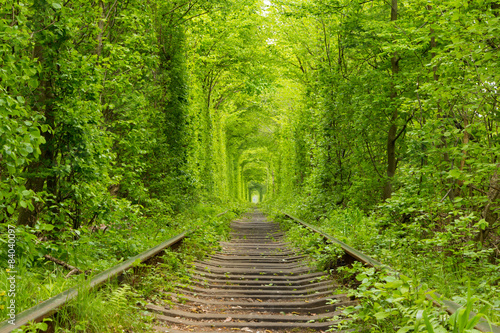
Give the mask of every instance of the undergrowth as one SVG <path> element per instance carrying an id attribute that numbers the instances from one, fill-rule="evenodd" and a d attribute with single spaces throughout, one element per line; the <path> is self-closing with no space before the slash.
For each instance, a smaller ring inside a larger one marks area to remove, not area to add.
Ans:
<path id="1" fill-rule="evenodd" d="M 427 284 L 421 282 L 418 277 L 410 277 L 391 271 L 364 267 L 357 261 L 352 267 L 343 267 L 339 269 L 343 274 L 354 276 L 359 283 L 356 287 L 350 290 L 349 294 L 359 300 L 359 305 L 345 307 L 342 311 L 343 315 L 348 318 L 333 326 L 329 331 L 333 332 L 339 329 L 348 328 L 355 328 L 357 332 L 395 332 L 399 333 L 414 332 L 443 333 L 449 332 L 458 333 L 467 333 L 480 332 L 473 328 L 482 318 L 490 320 L 492 304 L 473 296 L 471 287 L 468 289 L 465 306 L 450 316 L 441 306 L 437 307 L 435 303 L 443 305 L 443 296 L 438 295 L 434 290 L 430 290 Z M 479 306 L 480 310 L 473 316 L 472 311 L 474 306 Z"/>
<path id="2" fill-rule="evenodd" d="M 473 332 L 471 322 L 465 319 L 472 310 L 496 325 L 500 325 L 500 266 L 490 261 L 490 251 L 474 244 L 468 237 L 472 232 L 474 218 L 457 215 L 456 219 L 441 230 L 437 229 L 435 224 L 426 224 L 418 221 L 396 225 L 388 223 L 389 218 L 383 207 L 369 215 L 358 209 L 350 207 L 329 210 L 326 214 L 319 214 L 299 204 L 294 206 L 288 203 L 286 211 L 314 225 L 323 231 L 403 273 L 398 276 L 366 269 L 342 267 L 336 270 L 337 277 L 353 283 L 351 293 L 360 299 L 360 306 L 355 309 L 347 309 L 347 314 L 354 318 L 354 326 L 358 331 L 375 332 Z M 268 203 L 267 210 L 278 220 L 290 225 L 290 237 L 310 252 L 322 253 L 319 258 L 329 256 L 319 238 L 308 231 L 285 219 L 274 203 Z M 438 308 L 430 306 L 428 300 L 424 300 L 429 288 L 444 297 L 464 306 L 455 317 L 450 319 Z M 338 258 L 337 250 L 330 251 L 330 257 Z"/>
<path id="3" fill-rule="evenodd" d="M 190 269 L 186 264 L 196 258 L 200 259 L 205 255 L 218 249 L 219 241 L 226 238 L 229 232 L 229 221 L 245 211 L 245 205 L 239 205 L 230 208 L 225 214 L 218 217 L 216 209 L 207 207 L 198 207 L 189 215 L 178 216 L 170 225 L 159 231 L 154 228 L 134 229 L 134 233 L 115 231 L 113 238 L 123 239 L 127 238 L 128 249 L 118 251 L 110 244 L 105 245 L 101 244 L 107 237 L 95 233 L 81 234 L 74 251 L 68 251 L 68 262 L 73 264 L 80 263 L 79 268 L 83 270 L 89 268 L 88 276 L 78 275 L 65 279 L 66 271 L 51 263 L 44 262 L 38 257 L 31 261 L 21 255 L 17 265 L 17 308 L 19 312 L 76 285 L 84 287 L 77 298 L 69 302 L 67 306 L 60 310 L 54 320 L 56 332 L 86 332 L 90 333 L 111 332 L 148 332 L 152 316 L 140 307 L 147 301 L 154 301 L 158 290 L 172 290 L 173 284 L 188 278 Z M 120 283 L 115 279 L 99 290 L 88 291 L 85 286 L 93 275 L 145 250 L 154 246 L 180 232 L 189 229 L 193 230 L 183 242 L 177 251 L 167 250 L 153 262 L 135 265 L 134 269 L 126 272 L 120 277 Z M 37 323 L 16 332 L 23 332 L 46 328 L 46 323 Z M 7 281 L 4 276 L 9 272 L 1 271 L 0 276 L 2 282 Z M 0 289 L 5 290 L 6 285 L 0 285 Z M 6 294 L 0 294 L 6 300 Z M 113 253 L 119 258 L 112 258 Z M 6 315 L 4 307 L 2 315 Z M 119 242 L 115 239 L 117 246 Z"/>
<path id="4" fill-rule="evenodd" d="M 296 224 L 285 219 L 278 219 L 281 227 L 286 233 L 286 240 L 290 242 L 304 254 L 308 255 L 313 259 L 311 263 L 319 270 L 323 270 L 332 271 L 338 266 L 343 254 L 342 248 L 337 244 L 326 244 L 319 235 L 309 232 L 303 227 Z"/>

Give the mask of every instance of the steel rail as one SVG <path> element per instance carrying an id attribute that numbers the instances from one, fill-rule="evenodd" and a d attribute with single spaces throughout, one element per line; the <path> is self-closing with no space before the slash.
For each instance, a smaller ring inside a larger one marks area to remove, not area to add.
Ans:
<path id="1" fill-rule="evenodd" d="M 230 211 L 228 210 L 225 211 L 216 215 L 216 217 L 218 217 L 222 216 Z"/>
<path id="2" fill-rule="evenodd" d="M 340 245 L 344 252 L 356 260 L 373 267 L 377 268 L 386 269 L 399 274 L 399 272 L 391 267 L 382 263 L 355 249 L 343 242 L 319 230 L 313 226 L 283 211 L 281 213 L 293 221 L 322 236 L 323 239 Z M 429 295 L 426 295 L 427 299 L 433 301 L 434 305 L 442 306 L 450 315 L 464 307 L 450 300 L 442 299 L 443 305 L 437 303 L 435 299 Z M 487 332 L 500 333 L 500 327 L 488 323 L 483 319 L 474 327 L 481 332 Z M 442 296 L 435 292 L 433 293 L 439 298 Z M 471 313 L 470 317 L 474 317 L 476 313 Z"/>
<path id="3" fill-rule="evenodd" d="M 59 308 L 63 306 L 69 301 L 75 298 L 80 292 L 92 289 L 102 284 L 110 279 L 119 275 L 134 266 L 138 259 L 141 263 L 160 253 L 161 251 L 178 243 L 184 239 L 191 231 L 191 229 L 169 239 L 164 242 L 129 259 L 121 263 L 98 274 L 83 285 L 70 288 L 59 294 L 39 304 L 20 313 L 15 315 L 15 325 L 10 324 L 8 319 L 0 324 L 0 333 L 7 333 L 13 330 L 21 327 L 31 322 L 39 322 L 55 313 Z"/>

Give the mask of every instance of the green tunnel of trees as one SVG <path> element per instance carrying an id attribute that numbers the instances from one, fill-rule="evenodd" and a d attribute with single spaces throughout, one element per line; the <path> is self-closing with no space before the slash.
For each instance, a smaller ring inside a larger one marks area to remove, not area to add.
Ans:
<path id="1" fill-rule="evenodd" d="M 0 219 L 5 223 L 34 228 L 73 230 L 164 214 L 173 216 L 200 203 L 221 205 L 236 201 L 250 201 L 257 192 L 260 200 L 320 222 L 340 210 L 354 210 L 365 216 L 376 214 L 380 230 L 390 229 L 424 239 L 437 246 L 452 243 L 458 257 L 474 250 L 485 261 L 496 265 L 499 252 L 500 151 L 498 89 L 500 78 L 500 3 L 495 0 L 412 0 L 404 1 L 298 0 L 265 2 L 254 0 L 118 1 L 0 0 Z"/>

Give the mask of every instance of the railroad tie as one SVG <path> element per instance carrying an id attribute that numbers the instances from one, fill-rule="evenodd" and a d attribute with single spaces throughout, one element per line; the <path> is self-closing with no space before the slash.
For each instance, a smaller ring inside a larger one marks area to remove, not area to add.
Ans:
<path id="1" fill-rule="evenodd" d="M 277 223 L 268 221 L 262 213 L 256 211 L 248 218 L 232 221 L 231 242 L 221 242 L 223 250 L 204 261 L 195 261 L 191 285 L 178 287 L 175 293 L 167 295 L 173 300 L 173 305 L 163 306 L 148 304 L 147 308 L 155 313 L 158 321 L 157 331 L 173 333 L 182 332 L 297 332 L 320 332 L 339 322 L 341 315 L 339 308 L 354 304 L 345 294 L 335 294 L 338 285 L 325 272 L 316 272 L 307 264 L 307 257 L 301 255 L 283 239 L 284 234 Z"/>

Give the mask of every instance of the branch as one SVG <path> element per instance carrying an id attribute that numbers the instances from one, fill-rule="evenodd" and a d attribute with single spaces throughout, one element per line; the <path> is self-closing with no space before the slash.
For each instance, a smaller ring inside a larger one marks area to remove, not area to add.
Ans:
<path id="1" fill-rule="evenodd" d="M 330 49 L 327 38 L 326 28 L 323 19 L 321 19 L 322 26 L 323 30 L 323 37 L 325 48 L 326 53 L 329 65 L 330 70 L 332 66 L 331 62 L 330 53 Z"/>
<path id="2" fill-rule="evenodd" d="M 103 19 L 106 21 L 107 21 L 110 15 L 112 10 L 113 10 L 116 5 L 118 0 L 115 0 L 115 1 L 108 11 L 108 12 L 105 18 Z"/>
<path id="3" fill-rule="evenodd" d="M 81 274 L 81 271 L 78 269 L 76 268 L 72 270 L 65 276 L 65 279 L 67 279 L 71 276 L 77 274 Z"/>
<path id="4" fill-rule="evenodd" d="M 413 113 L 408 119 L 405 124 L 401 130 L 397 135 L 393 141 L 394 142 L 398 140 L 398 139 L 405 130 L 409 122 L 413 117 Z"/>
<path id="5" fill-rule="evenodd" d="M 369 148 L 368 142 L 365 139 L 365 142 L 367 149 L 368 152 L 373 165 L 376 172 L 379 176 L 380 178 L 384 178 L 382 176 L 378 170 L 374 161 L 374 157 L 373 159 L 371 152 Z"/>
<path id="6" fill-rule="evenodd" d="M 296 57 L 298 61 L 299 65 L 300 66 L 298 66 L 303 73 L 305 73 L 305 70 L 301 61 L 299 57 L 295 54 Z"/>
<path id="7" fill-rule="evenodd" d="M 469 184 L 466 186 L 481 193 L 485 195 L 489 194 L 483 190 L 476 187 L 470 184 Z"/>
<path id="8" fill-rule="evenodd" d="M 41 29 L 37 31 L 33 31 L 30 35 L 30 38 L 33 38 L 35 34 L 39 33 L 45 30 L 53 25 L 57 22 L 59 22 L 56 19 L 54 20 L 48 25 Z"/>
<path id="9" fill-rule="evenodd" d="M 216 217 L 219 217 L 223 215 L 229 211 L 227 210 L 223 212 L 216 215 Z"/>
<path id="10" fill-rule="evenodd" d="M 447 198 L 449 194 L 452 190 L 453 188 L 454 187 L 450 188 L 443 198 L 439 201 L 442 203 L 446 198 L 446 196 Z"/>
<path id="11" fill-rule="evenodd" d="M 61 266 L 62 266 L 70 271 L 66 277 L 67 278 L 72 275 L 75 274 L 81 274 L 82 272 L 81 270 L 63 261 L 53 257 L 49 255 L 44 255 L 44 258 L 57 264 Z"/>
<path id="12" fill-rule="evenodd" d="M 161 15 L 164 16 L 168 15 L 172 13 L 178 9 L 190 3 L 190 1 L 188 1 L 174 8 L 170 11 L 164 14 Z"/>
<path id="13" fill-rule="evenodd" d="M 193 16 L 187 19 L 186 19 L 179 24 L 180 25 L 181 25 L 190 20 L 197 17 L 204 15 L 209 13 L 209 11 L 207 11 L 202 13 L 201 13 Z"/>

